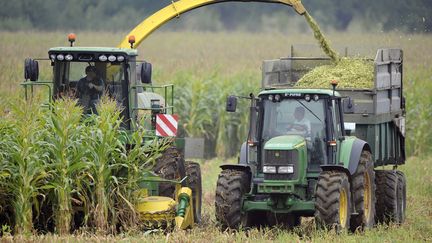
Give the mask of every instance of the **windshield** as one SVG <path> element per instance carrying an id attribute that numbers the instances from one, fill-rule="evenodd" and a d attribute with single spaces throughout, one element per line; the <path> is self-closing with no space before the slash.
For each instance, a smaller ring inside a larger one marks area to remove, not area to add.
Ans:
<path id="1" fill-rule="evenodd" d="M 264 109 L 262 137 L 264 144 L 273 137 L 284 135 L 299 135 L 305 138 L 307 146 L 308 153 L 309 169 L 317 167 L 319 169 L 319 165 L 324 163 L 326 154 L 325 149 L 326 133 L 324 124 L 325 118 L 325 107 L 324 98 L 317 101 L 312 100 L 308 102 L 303 99 L 299 100 L 295 99 L 285 99 L 279 102 L 276 102 L 265 100 L 263 106 Z"/>
<path id="2" fill-rule="evenodd" d="M 84 108 L 84 113 L 88 114 L 93 113 L 97 114 L 96 106 L 103 95 L 108 95 L 116 100 L 118 105 L 121 107 L 127 97 L 123 97 L 123 88 L 126 88 L 122 82 L 124 79 L 124 70 L 122 64 L 116 64 L 115 72 L 111 73 L 106 62 L 57 62 L 55 65 L 55 74 L 54 78 L 56 98 L 66 96 L 78 99 L 78 103 Z"/>

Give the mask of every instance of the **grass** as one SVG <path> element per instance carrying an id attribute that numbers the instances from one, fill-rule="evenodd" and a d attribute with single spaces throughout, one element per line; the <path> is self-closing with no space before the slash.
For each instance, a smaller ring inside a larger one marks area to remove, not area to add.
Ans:
<path id="1" fill-rule="evenodd" d="M 220 170 L 218 166 L 226 162 L 219 159 L 201 161 L 201 167 L 204 179 L 203 184 L 203 221 L 201 225 L 191 230 L 183 231 L 175 231 L 167 234 L 159 233 L 145 233 L 127 232 L 122 235 L 112 236 L 103 236 L 86 233 L 69 236 L 45 235 L 27 237 L 23 239 L 39 242 L 65 241 L 82 242 L 112 242 L 116 241 L 131 242 L 138 242 L 142 241 L 151 242 L 236 242 L 296 242 L 300 241 L 323 242 L 418 242 L 432 241 L 432 224 L 429 220 L 432 216 L 432 210 L 430 206 L 432 199 L 432 159 L 428 158 L 413 157 L 408 160 L 406 165 L 400 167 L 407 177 L 407 216 L 406 221 L 402 226 L 392 225 L 388 226 L 380 225 L 373 229 L 362 233 L 338 235 L 332 232 L 318 231 L 314 229 L 313 220 L 309 218 L 303 218 L 301 227 L 292 231 L 275 228 L 255 229 L 237 232 L 222 231 L 216 226 L 214 214 L 214 203 L 215 183 Z M 6 240 L 12 240 L 11 236 L 2 238 Z M 226 161 L 233 163 L 234 159 Z"/>

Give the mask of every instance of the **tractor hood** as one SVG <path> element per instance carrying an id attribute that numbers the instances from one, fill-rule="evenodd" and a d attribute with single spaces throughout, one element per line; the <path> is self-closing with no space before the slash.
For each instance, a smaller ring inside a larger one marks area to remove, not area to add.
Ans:
<path id="1" fill-rule="evenodd" d="M 284 135 L 282 136 L 278 136 L 271 139 L 266 142 L 264 148 L 266 150 L 290 150 L 297 149 L 300 147 L 305 145 L 305 140 L 302 136 L 296 135 Z"/>

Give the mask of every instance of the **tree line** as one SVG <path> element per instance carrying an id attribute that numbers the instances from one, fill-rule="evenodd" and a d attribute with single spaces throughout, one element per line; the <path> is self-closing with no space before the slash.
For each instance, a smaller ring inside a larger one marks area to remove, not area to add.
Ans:
<path id="1" fill-rule="evenodd" d="M 82 30 L 127 31 L 157 10 L 171 3 L 171 0 L 152 1 L 148 0 L 70 0 L 66 1 L 58 0 L 0 0 L 0 30 Z M 314 0 L 302 0 L 303 4 L 324 28 L 345 31 L 355 24 L 365 30 L 373 30 L 415 32 L 430 32 L 432 28 L 432 1 L 428 0 L 397 1 L 391 0 L 362 0 L 334 0 L 330 1 Z M 183 15 L 179 21 L 171 21 L 165 29 L 172 30 L 184 29 L 213 31 L 222 30 L 235 30 L 258 31 L 268 30 L 277 31 L 288 31 L 293 25 L 300 30 L 306 28 L 304 21 L 298 19 L 293 10 L 275 4 L 253 3 L 222 3 L 202 8 Z"/>

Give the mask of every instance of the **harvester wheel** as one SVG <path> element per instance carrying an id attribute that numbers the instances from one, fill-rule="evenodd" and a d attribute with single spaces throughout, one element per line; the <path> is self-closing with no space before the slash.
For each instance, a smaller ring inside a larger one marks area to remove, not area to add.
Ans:
<path id="1" fill-rule="evenodd" d="M 406 181 L 404 173 L 400 171 L 396 171 L 396 172 L 398 176 L 398 202 L 399 218 L 399 222 L 397 222 L 401 224 L 404 223 L 405 219 L 406 201 Z"/>
<path id="2" fill-rule="evenodd" d="M 194 221 L 198 224 L 201 220 L 202 196 L 202 182 L 200 166 L 199 164 L 194 162 L 186 161 L 186 166 L 185 164 L 186 169 L 187 181 L 187 186 L 192 189 L 192 194 L 194 210 Z"/>
<path id="3" fill-rule="evenodd" d="M 185 168 L 184 161 L 179 153 L 175 147 L 170 147 L 162 153 L 162 156 L 157 159 L 153 171 L 162 178 L 172 180 L 179 180 L 185 177 Z M 164 196 L 174 198 L 175 190 L 175 185 L 171 183 L 159 183 L 159 196 Z"/>
<path id="4" fill-rule="evenodd" d="M 348 177 L 345 173 L 337 171 L 325 171 L 321 172 L 317 183 L 315 207 L 315 218 L 318 227 L 324 227 L 329 229 L 334 228 L 338 231 L 346 231 L 349 227 L 352 208 L 351 205 L 351 200 L 350 185 Z"/>
<path id="5" fill-rule="evenodd" d="M 364 228 L 372 228 L 375 223 L 375 205 L 376 201 L 375 192 L 376 189 L 375 184 L 375 177 L 374 166 L 371 153 L 368 151 L 363 151 L 356 171 L 352 177 L 353 203 L 355 206 L 358 215 L 352 216 L 351 219 L 351 230 L 354 231 L 359 227 Z"/>
<path id="6" fill-rule="evenodd" d="M 248 225 L 248 214 L 243 212 L 242 213 L 243 195 L 250 191 L 250 180 L 249 176 L 246 172 L 228 169 L 224 169 L 219 175 L 217 183 L 216 194 L 215 206 L 216 210 L 216 220 L 221 224 L 223 228 L 228 228 L 237 229 L 242 226 L 247 227 Z"/>
<path id="7" fill-rule="evenodd" d="M 401 223 L 400 215 L 401 217 L 400 211 L 402 198 L 399 177 L 396 171 L 392 170 L 376 170 L 376 183 L 377 187 L 376 194 L 377 198 L 376 207 L 377 221 L 381 223 L 387 223 L 392 222 Z"/>

